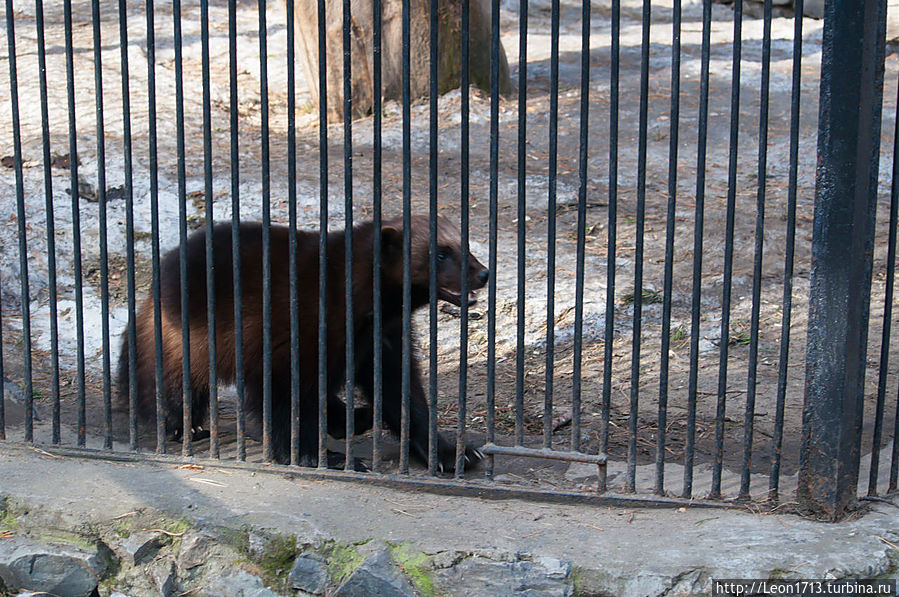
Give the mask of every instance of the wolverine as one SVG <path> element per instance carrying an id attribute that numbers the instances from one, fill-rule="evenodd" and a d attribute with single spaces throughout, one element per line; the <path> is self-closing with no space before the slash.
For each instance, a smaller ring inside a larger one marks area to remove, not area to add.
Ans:
<path id="1" fill-rule="evenodd" d="M 289 463 L 291 418 L 290 278 L 288 252 L 291 233 L 295 235 L 300 354 L 299 435 L 300 466 L 318 466 L 318 410 L 319 234 L 272 225 L 270 229 L 271 293 L 271 450 L 275 462 Z M 401 423 L 403 268 L 403 221 L 399 218 L 384 221 L 378 230 L 371 221 L 354 227 L 352 242 L 354 367 L 356 383 L 368 404 L 354 411 L 355 433 L 363 433 L 372 427 L 371 405 L 374 393 L 373 298 L 373 243 L 376 233 L 381 235 L 382 356 L 383 426 L 399 436 Z M 248 436 L 261 442 L 263 399 L 263 229 L 260 223 L 243 223 L 239 226 L 245 408 Z M 346 286 L 345 231 L 327 233 L 326 355 L 328 400 L 327 417 L 328 433 L 335 438 L 345 437 L 346 405 L 337 395 L 346 378 Z M 207 418 L 210 392 L 207 307 L 206 230 L 199 230 L 186 239 L 192 431 L 202 428 Z M 160 262 L 162 341 L 162 396 L 167 437 L 178 439 L 183 433 L 182 327 L 179 248 L 168 252 Z M 234 295 L 231 223 L 215 224 L 212 235 L 214 266 L 216 361 L 219 382 L 226 385 L 236 381 Z M 474 303 L 473 291 L 485 286 L 490 272 L 470 253 L 466 272 L 462 271 L 464 258 L 459 229 L 438 215 L 436 264 L 437 298 L 458 306 Z M 156 420 L 156 391 L 153 299 L 148 296 L 135 312 L 137 417 L 142 424 L 153 425 Z M 411 216 L 411 307 L 413 311 L 429 303 L 430 231 L 428 216 Z M 412 358 L 410 392 L 410 456 L 426 465 L 429 441 L 428 407 L 418 363 Z M 128 333 L 124 333 L 118 368 L 119 397 L 129 396 Z M 450 471 L 455 467 L 455 443 L 438 433 L 438 467 Z M 469 444 L 464 452 L 467 462 L 476 464 L 482 454 Z M 469 294 L 462 297 L 463 275 L 467 278 Z"/>

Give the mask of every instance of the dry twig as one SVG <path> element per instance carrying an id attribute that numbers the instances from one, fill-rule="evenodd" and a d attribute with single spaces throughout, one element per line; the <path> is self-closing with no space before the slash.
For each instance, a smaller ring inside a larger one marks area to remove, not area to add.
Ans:
<path id="1" fill-rule="evenodd" d="M 554 432 L 565 426 L 569 425 L 572 421 L 572 417 L 571 412 L 560 416 L 553 419 L 552 427 Z"/>
<path id="2" fill-rule="evenodd" d="M 28 448 L 42 455 L 57 459 L 61 457 L 35 447 L 31 446 Z"/>

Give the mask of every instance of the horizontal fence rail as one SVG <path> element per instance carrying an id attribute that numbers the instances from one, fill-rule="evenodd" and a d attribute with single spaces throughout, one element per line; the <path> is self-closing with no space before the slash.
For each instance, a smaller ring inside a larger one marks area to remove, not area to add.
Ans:
<path id="1" fill-rule="evenodd" d="M 197 458 L 230 466 L 282 465 L 278 470 L 452 492 L 646 504 L 784 504 L 798 492 L 803 507 L 835 518 L 859 497 L 895 492 L 899 473 L 899 365 L 891 357 L 897 222 L 898 62 L 884 54 L 886 3 L 829 1 L 824 21 L 803 17 L 803 0 L 786 7 L 748 0 L 722 5 L 709 0 L 477 1 L 374 0 L 369 7 L 331 0 L 211 3 L 206 0 L 33 3 L 4 0 L 5 80 L 0 81 L 0 211 L 6 224 L 0 227 L 0 440 L 25 442 L 59 453 L 116 459 Z M 846 291 L 846 305 L 830 303 L 829 283 Z"/>

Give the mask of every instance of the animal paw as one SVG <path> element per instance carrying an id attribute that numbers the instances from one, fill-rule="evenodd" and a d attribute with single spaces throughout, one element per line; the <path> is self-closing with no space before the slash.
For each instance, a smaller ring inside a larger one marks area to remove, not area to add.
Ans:
<path id="1" fill-rule="evenodd" d="M 455 471 L 456 465 L 456 446 L 441 442 L 442 445 L 438 447 L 438 470 L 442 473 L 450 473 Z M 484 457 L 483 453 L 471 443 L 467 443 L 464 455 L 464 469 L 469 470 L 477 468 Z"/>

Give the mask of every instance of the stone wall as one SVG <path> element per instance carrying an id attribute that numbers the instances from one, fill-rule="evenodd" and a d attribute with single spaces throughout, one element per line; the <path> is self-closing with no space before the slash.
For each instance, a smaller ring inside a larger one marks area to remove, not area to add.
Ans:
<path id="1" fill-rule="evenodd" d="M 300 595 L 411 597 L 419 595 L 507 595 L 531 591 L 536 594 L 563 597 L 574 594 L 571 564 L 557 559 L 486 550 L 470 552 L 449 551 L 425 554 L 405 545 L 376 540 L 354 544 L 326 540 L 304 544 L 294 536 L 249 529 L 197 528 L 179 520 L 148 512 L 135 512 L 108 523 L 87 525 L 77 528 L 60 528 L 51 520 L 32 515 L 24 505 L 7 502 L 0 512 L 0 595 L 22 595 L 21 591 L 45 592 L 62 597 L 141 597 L 147 595 L 193 595 L 199 597 L 268 597 Z"/>

